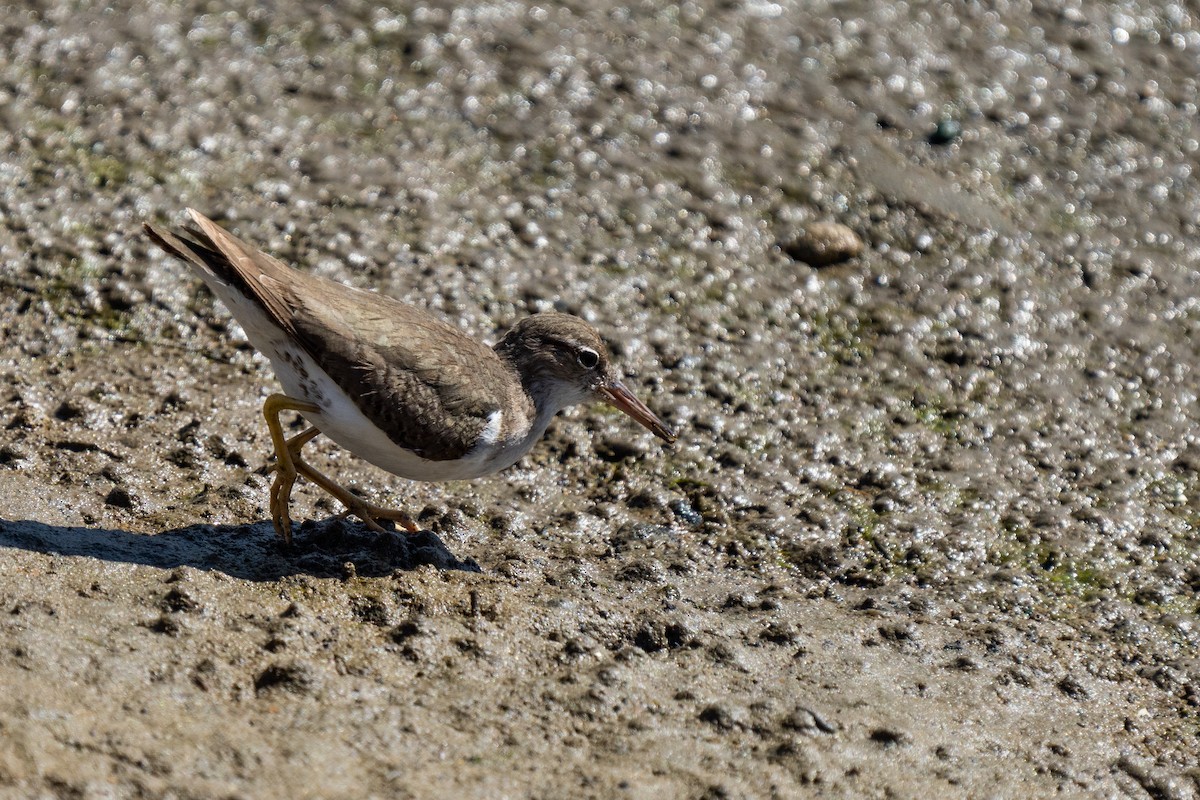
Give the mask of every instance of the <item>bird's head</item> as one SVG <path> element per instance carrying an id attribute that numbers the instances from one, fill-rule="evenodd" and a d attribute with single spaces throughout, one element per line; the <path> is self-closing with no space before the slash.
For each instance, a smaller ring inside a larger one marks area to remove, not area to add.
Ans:
<path id="1" fill-rule="evenodd" d="M 565 407 L 595 399 L 610 403 L 668 443 L 675 441 L 675 434 L 647 407 L 631 393 L 618 376 L 607 347 L 596 330 L 584 320 L 568 314 L 548 312 L 525 318 L 512 327 L 495 347 L 496 352 L 516 368 L 540 411 L 550 409 L 553 413 Z"/>

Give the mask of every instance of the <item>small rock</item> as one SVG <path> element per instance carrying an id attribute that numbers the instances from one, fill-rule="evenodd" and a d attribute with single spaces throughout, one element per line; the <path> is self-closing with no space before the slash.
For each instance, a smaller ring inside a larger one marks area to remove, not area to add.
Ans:
<path id="1" fill-rule="evenodd" d="M 892 642 L 899 642 L 912 640 L 916 638 L 916 626 L 911 623 L 899 622 L 885 624 L 878 627 L 878 631 L 880 635 L 884 640 Z"/>
<path id="2" fill-rule="evenodd" d="M 698 632 L 687 620 L 678 620 L 664 624 L 658 620 L 645 620 L 634 635 L 634 645 L 645 652 L 654 652 L 664 649 L 674 649 L 686 646 L 696 646 L 698 642 Z"/>
<path id="3" fill-rule="evenodd" d="M 292 601 L 279 615 L 280 618 L 289 619 L 296 619 L 304 617 L 306 613 L 303 607 Z"/>
<path id="4" fill-rule="evenodd" d="M 176 636 L 181 633 L 182 627 L 179 621 L 167 614 L 162 614 L 157 619 L 143 624 L 145 627 L 154 632 L 170 636 Z"/>
<path id="5" fill-rule="evenodd" d="M 962 125 L 957 121 L 950 118 L 943 118 L 937 122 L 934 130 L 929 134 L 928 141 L 931 145 L 937 146 L 950 144 L 961 137 L 962 133 Z"/>
<path id="6" fill-rule="evenodd" d="M 756 608 L 759 601 L 757 596 L 750 592 L 746 591 L 738 591 L 729 594 L 722 605 L 723 609 L 731 609 L 736 608 L 749 609 Z"/>
<path id="7" fill-rule="evenodd" d="M 623 582 L 632 583 L 638 583 L 661 584 L 665 579 L 662 567 L 655 562 L 645 559 L 636 559 L 617 571 L 616 579 Z"/>
<path id="8" fill-rule="evenodd" d="M 815 267 L 822 267 L 840 263 L 856 257 L 862 252 L 864 245 L 859 236 L 850 228 L 839 223 L 827 222 L 815 222 L 806 226 L 802 231 L 789 237 L 782 238 L 778 243 L 783 252 L 794 260 L 803 262 Z"/>
<path id="9" fill-rule="evenodd" d="M 685 646 L 697 646 L 699 633 L 692 624 L 684 619 L 669 623 L 665 628 L 664 632 L 668 648 L 674 649 Z"/>
<path id="10" fill-rule="evenodd" d="M 361 596 L 352 599 L 350 603 L 351 612 L 361 622 L 379 627 L 388 627 L 390 620 L 390 614 L 386 604 L 381 598 L 370 596 Z"/>

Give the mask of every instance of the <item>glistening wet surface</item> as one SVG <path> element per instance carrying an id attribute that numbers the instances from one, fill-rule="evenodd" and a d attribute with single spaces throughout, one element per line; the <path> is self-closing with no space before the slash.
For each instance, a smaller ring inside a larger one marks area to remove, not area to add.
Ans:
<path id="1" fill-rule="evenodd" d="M 0 15 L 0 374 L 0 796 L 488 797 L 1103 796 L 1194 798 L 1200 790 L 1197 338 L 1200 18 L 1183 4 L 750 4 L 401 6 L 136 4 L 108 10 L 53 3 Z M 247 240 L 298 267 L 419 304 L 491 342 L 522 316 L 555 308 L 584 316 L 607 336 L 632 388 L 681 435 L 668 449 L 619 413 L 597 406 L 563 414 L 533 453 L 499 476 L 468 483 L 416 484 L 395 479 L 318 439 L 313 463 L 374 501 L 410 509 L 424 531 L 414 539 L 371 536 L 310 485 L 295 493 L 296 547 L 280 548 L 267 517 L 269 439 L 259 408 L 274 386 L 269 367 L 197 280 L 140 236 L 143 220 L 181 224 L 185 205 L 200 209 Z"/>

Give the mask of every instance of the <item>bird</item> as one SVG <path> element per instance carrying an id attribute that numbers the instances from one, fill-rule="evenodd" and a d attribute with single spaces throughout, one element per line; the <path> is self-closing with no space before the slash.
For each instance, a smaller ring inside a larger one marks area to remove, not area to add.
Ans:
<path id="1" fill-rule="evenodd" d="M 599 332 L 579 316 L 543 311 L 517 321 L 491 348 L 423 308 L 294 268 L 242 240 L 198 211 L 187 209 L 193 223 L 176 232 L 146 221 L 142 230 L 160 248 L 188 265 L 233 314 L 253 346 L 267 358 L 283 391 L 270 394 L 262 405 L 275 456 L 269 503 L 274 530 L 287 546 L 292 541 L 291 491 L 301 476 L 331 495 L 371 530 L 386 532 L 380 521 L 393 521 L 412 534 L 420 530 L 408 512 L 378 506 L 354 494 L 303 460 L 301 448 L 321 434 L 357 456 L 394 475 L 417 481 L 471 480 L 508 468 L 533 448 L 559 410 L 592 400 L 611 404 L 668 444 L 677 440 L 674 432 L 626 387 Z M 297 411 L 310 427 L 287 438 L 279 415 Z"/>

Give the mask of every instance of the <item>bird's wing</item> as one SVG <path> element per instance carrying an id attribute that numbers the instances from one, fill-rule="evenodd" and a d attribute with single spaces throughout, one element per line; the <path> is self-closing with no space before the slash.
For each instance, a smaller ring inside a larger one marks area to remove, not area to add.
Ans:
<path id="1" fill-rule="evenodd" d="M 388 435 L 393 442 L 431 461 L 461 458 L 472 449 L 504 400 L 520 390 L 517 379 L 491 348 L 423 310 L 378 293 L 361 290 L 318 276 L 298 271 L 237 238 L 205 216 L 188 209 L 198 227 L 189 231 L 195 241 L 188 241 L 157 227 L 146 225 L 147 233 L 170 253 L 246 291 L 353 400 L 366 417 Z"/>

